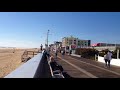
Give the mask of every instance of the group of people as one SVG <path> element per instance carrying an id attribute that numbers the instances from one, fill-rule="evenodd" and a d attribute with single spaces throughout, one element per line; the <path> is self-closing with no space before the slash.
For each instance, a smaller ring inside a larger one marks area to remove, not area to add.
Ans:
<path id="1" fill-rule="evenodd" d="M 105 62 L 105 66 L 110 68 L 110 63 L 112 59 L 112 52 L 110 51 L 106 52 L 105 53 L 104 58 Z"/>
<path id="2" fill-rule="evenodd" d="M 63 58 L 65 54 L 65 50 L 60 50 L 61 55 L 62 53 L 62 58 Z M 55 52 L 55 56 L 57 60 L 58 52 L 59 52 L 56 48 Z M 69 54 L 71 55 L 72 52 L 71 49 Z"/>
<path id="3" fill-rule="evenodd" d="M 110 63 L 112 59 L 112 52 L 110 51 L 106 52 L 105 52 L 104 58 L 105 62 L 105 67 L 111 68 L 110 67 Z M 53 52 L 55 52 L 55 57 L 57 60 L 58 53 L 59 51 L 57 49 Z M 62 58 L 64 58 L 65 52 L 65 50 L 61 50 L 63 51 L 60 50 L 60 53 L 62 54 Z M 50 57 L 50 53 L 49 53 L 45 50 L 46 55 L 49 57 Z M 72 53 L 72 50 L 70 50 L 69 55 L 73 54 Z M 50 59 L 53 60 L 53 57 Z"/>
<path id="4" fill-rule="evenodd" d="M 62 53 L 62 58 L 63 58 L 66 52 L 64 51 L 66 50 L 60 50 L 61 55 Z M 57 59 L 58 52 L 57 48 L 55 51 L 55 56 Z M 71 55 L 72 54 L 72 50 L 69 50 L 69 55 Z"/>

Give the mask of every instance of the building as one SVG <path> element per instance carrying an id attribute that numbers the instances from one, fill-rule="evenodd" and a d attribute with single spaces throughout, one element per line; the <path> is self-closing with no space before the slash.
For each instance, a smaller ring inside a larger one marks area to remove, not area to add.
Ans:
<path id="1" fill-rule="evenodd" d="M 82 47 L 87 47 L 91 46 L 91 40 L 83 40 L 76 38 L 72 36 L 68 37 L 66 37 L 62 38 L 62 47 L 65 47 L 69 49 L 81 48 Z"/>
<path id="2" fill-rule="evenodd" d="M 120 44 L 116 44 L 104 43 L 94 43 L 96 44 L 92 44 L 91 47 L 92 48 L 97 49 L 95 50 L 101 51 L 107 49 L 111 51 L 113 51 L 117 49 L 118 48 L 120 48 Z"/>
<path id="3" fill-rule="evenodd" d="M 60 49 L 61 46 L 62 48 L 62 42 L 56 41 L 54 43 L 54 49 Z"/>
<path id="4" fill-rule="evenodd" d="M 120 44 L 116 44 L 104 43 L 97 43 L 90 45 L 94 47 L 98 47 L 111 46 L 120 46 Z"/>

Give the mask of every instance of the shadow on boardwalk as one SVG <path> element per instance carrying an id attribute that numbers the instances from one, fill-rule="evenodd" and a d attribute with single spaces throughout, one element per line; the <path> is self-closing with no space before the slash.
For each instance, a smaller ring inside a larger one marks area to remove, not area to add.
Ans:
<path id="1" fill-rule="evenodd" d="M 63 75 L 65 78 L 74 78 L 72 77 L 66 72 L 64 72 Z"/>

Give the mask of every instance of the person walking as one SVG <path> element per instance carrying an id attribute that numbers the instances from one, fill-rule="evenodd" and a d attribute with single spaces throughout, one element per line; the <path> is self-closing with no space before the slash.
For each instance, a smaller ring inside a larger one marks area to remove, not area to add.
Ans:
<path id="1" fill-rule="evenodd" d="M 112 52 L 110 51 L 108 51 L 107 55 L 108 53 L 108 66 L 110 69 L 110 63 L 112 59 Z"/>
<path id="2" fill-rule="evenodd" d="M 43 48 L 43 45 L 41 44 L 40 49 L 42 52 Z"/>
<path id="3" fill-rule="evenodd" d="M 105 64 L 106 67 L 110 68 L 110 63 L 112 59 L 112 54 L 109 50 L 104 56 Z"/>
<path id="4" fill-rule="evenodd" d="M 65 52 L 65 50 L 63 50 L 62 53 L 62 58 L 64 58 Z"/>
<path id="5" fill-rule="evenodd" d="M 58 51 L 57 48 L 55 51 L 55 56 L 57 60 Z"/>
<path id="6" fill-rule="evenodd" d="M 72 50 L 70 50 L 69 53 L 70 56 L 72 54 Z"/>
<path id="7" fill-rule="evenodd" d="M 107 53 L 105 52 L 104 58 L 105 62 L 105 67 L 107 67 L 108 57 Z"/>

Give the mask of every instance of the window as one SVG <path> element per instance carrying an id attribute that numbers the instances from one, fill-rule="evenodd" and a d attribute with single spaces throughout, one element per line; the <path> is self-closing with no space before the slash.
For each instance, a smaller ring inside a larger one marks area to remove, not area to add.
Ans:
<path id="1" fill-rule="evenodd" d="M 73 44 L 71 43 L 73 42 L 69 42 L 69 45 Z"/>
<path id="2" fill-rule="evenodd" d="M 65 39 L 68 41 L 68 38 Z"/>

